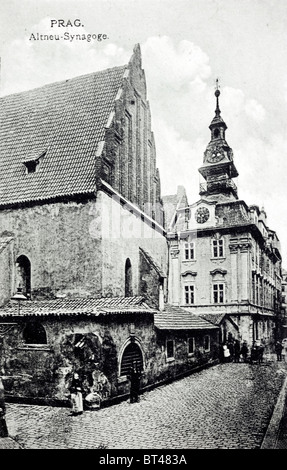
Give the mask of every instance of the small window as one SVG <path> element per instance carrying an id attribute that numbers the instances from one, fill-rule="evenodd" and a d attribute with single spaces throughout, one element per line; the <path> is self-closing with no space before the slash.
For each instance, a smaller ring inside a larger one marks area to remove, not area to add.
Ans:
<path id="1" fill-rule="evenodd" d="M 36 344 L 38 345 L 43 344 L 47 344 L 47 341 L 46 332 L 44 328 L 40 323 L 36 322 L 31 322 L 26 325 L 23 331 L 23 338 L 25 343 L 28 344 Z"/>
<path id="2" fill-rule="evenodd" d="M 26 170 L 27 168 L 27 173 L 34 173 L 36 172 L 36 168 L 39 162 L 37 161 L 39 160 L 33 160 L 25 162 Z"/>
<path id="3" fill-rule="evenodd" d="M 192 285 L 186 285 L 184 286 L 185 304 L 194 304 L 194 285 L 190 284 Z"/>
<path id="4" fill-rule="evenodd" d="M 204 338 L 204 349 L 205 351 L 209 351 L 210 349 L 210 337 L 209 335 L 205 335 Z"/>
<path id="5" fill-rule="evenodd" d="M 166 349 L 167 359 L 173 359 L 174 357 L 174 341 L 172 340 L 167 340 L 166 343 Z"/>
<path id="6" fill-rule="evenodd" d="M 194 242 L 188 242 L 190 243 L 185 243 L 185 248 L 184 253 L 185 251 L 185 259 L 187 260 L 191 260 L 195 259 L 195 246 Z"/>
<path id="7" fill-rule="evenodd" d="M 193 355 L 194 354 L 195 346 L 195 339 L 194 337 L 190 337 L 189 339 L 188 337 L 188 353 L 189 355 Z"/>
<path id="8" fill-rule="evenodd" d="M 223 241 L 222 239 L 218 240 L 213 240 L 213 257 L 215 258 L 219 258 L 224 256 Z"/>
<path id="9" fill-rule="evenodd" d="M 214 284 L 213 287 L 213 302 L 216 303 L 224 303 L 224 284 Z"/>

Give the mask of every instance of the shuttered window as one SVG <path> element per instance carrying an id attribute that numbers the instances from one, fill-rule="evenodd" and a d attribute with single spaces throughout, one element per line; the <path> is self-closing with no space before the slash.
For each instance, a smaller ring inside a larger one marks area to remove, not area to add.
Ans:
<path id="1" fill-rule="evenodd" d="M 139 347 L 136 343 L 130 343 L 125 349 L 122 357 L 121 366 L 121 372 L 120 374 L 121 376 L 129 374 L 134 361 L 136 361 L 141 371 L 143 368 L 143 360 L 141 351 Z"/>

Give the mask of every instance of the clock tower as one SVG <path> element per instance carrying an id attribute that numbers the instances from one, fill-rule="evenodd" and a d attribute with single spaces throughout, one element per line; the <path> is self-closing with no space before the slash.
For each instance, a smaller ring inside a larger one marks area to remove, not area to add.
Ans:
<path id="1" fill-rule="evenodd" d="M 228 145 L 225 139 L 225 132 L 227 127 L 220 114 L 219 101 L 220 92 L 217 84 L 217 88 L 215 92 L 216 100 L 216 106 L 215 115 L 209 127 L 211 134 L 211 140 L 208 145 L 204 154 L 203 165 L 199 168 L 199 172 L 207 182 L 200 184 L 200 195 L 209 200 L 234 200 L 238 199 L 237 188 L 232 178 L 238 177 L 238 173 L 233 161 L 233 151 Z"/>

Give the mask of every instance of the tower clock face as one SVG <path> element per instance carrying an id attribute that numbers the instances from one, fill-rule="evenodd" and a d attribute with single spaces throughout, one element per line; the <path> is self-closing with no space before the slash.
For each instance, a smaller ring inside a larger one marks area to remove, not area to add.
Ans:
<path id="1" fill-rule="evenodd" d="M 217 146 L 216 146 L 214 147 L 213 147 L 207 151 L 207 155 L 206 157 L 207 161 L 211 163 L 215 163 L 223 159 L 224 157 L 224 153 L 223 149 Z"/>
<path id="2" fill-rule="evenodd" d="M 209 212 L 208 208 L 204 207 L 200 207 L 196 210 L 195 214 L 195 218 L 197 223 L 202 223 L 206 222 L 209 218 Z"/>

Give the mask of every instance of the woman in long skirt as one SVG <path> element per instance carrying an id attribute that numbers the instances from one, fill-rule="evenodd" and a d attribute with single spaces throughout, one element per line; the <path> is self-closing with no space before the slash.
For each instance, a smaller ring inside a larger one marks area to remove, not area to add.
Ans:
<path id="1" fill-rule="evenodd" d="M 78 373 L 74 373 L 70 389 L 71 397 L 72 414 L 74 415 L 78 415 L 83 413 L 83 401 L 82 390 L 82 386 Z"/>

